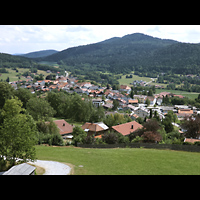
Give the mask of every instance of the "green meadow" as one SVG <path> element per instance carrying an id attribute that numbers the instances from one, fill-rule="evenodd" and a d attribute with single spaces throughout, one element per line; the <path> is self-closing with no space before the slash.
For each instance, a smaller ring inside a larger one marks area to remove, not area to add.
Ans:
<path id="1" fill-rule="evenodd" d="M 200 154 L 198 153 L 177 151 L 165 150 L 146 149 L 128 148 L 104 149 L 91 149 L 87 148 L 65 147 L 39 146 L 36 145 L 37 159 L 44 160 L 49 160 L 61 162 L 70 164 L 70 166 L 73 166 L 73 174 L 78 175 L 142 175 L 185 175 L 189 174 L 192 175 L 196 174 L 200 174 Z"/>

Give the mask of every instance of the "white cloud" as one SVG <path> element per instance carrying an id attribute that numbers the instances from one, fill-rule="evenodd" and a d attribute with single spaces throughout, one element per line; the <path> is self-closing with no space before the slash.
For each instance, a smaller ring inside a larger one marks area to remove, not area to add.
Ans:
<path id="1" fill-rule="evenodd" d="M 113 37 L 121 37 L 125 35 L 134 33 L 138 32 L 161 38 L 172 39 L 179 41 L 185 42 L 198 43 L 200 42 L 200 26 L 176 25 L 0 25 L 0 52 L 11 53 L 23 53 L 47 49 L 51 49 L 62 50 L 70 47 L 98 42 Z"/>

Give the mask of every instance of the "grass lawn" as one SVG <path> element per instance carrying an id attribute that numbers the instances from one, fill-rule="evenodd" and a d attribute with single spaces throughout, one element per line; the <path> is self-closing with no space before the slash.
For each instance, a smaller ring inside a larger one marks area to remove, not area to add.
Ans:
<path id="1" fill-rule="evenodd" d="M 65 147 L 58 147 L 36 146 L 37 159 L 45 160 L 49 160 L 67 163 L 74 165 L 74 174 L 103 175 L 119 175 L 123 174 L 146 175 L 152 175 L 185 174 L 200 174 L 200 154 L 198 153 L 175 151 L 167 150 L 163 150 L 128 148 L 106 149 L 89 149 L 85 148 Z M 84 167 L 79 167 L 81 165 Z"/>

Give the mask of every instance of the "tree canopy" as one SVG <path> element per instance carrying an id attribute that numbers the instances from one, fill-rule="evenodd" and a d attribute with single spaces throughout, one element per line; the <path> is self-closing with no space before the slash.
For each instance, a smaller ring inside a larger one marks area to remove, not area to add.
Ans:
<path id="1" fill-rule="evenodd" d="M 12 164 L 13 166 L 18 158 L 22 159 L 24 161 L 30 160 L 34 160 L 36 158 L 36 154 L 34 146 L 37 142 L 37 132 L 36 125 L 32 117 L 28 114 L 25 111 L 22 107 L 22 102 L 16 98 L 11 98 L 13 99 L 7 99 L 5 102 L 3 109 L 1 111 L 1 118 L 3 122 L 0 126 L 0 153 L 1 157 L 5 156 L 6 160 L 11 162 L 11 166 Z"/>

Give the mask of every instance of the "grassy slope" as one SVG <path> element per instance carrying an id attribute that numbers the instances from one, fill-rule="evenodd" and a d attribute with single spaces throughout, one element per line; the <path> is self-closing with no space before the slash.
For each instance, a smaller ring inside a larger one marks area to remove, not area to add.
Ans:
<path id="1" fill-rule="evenodd" d="M 145 149 L 122 148 L 118 149 L 91 149 L 68 147 L 54 147 L 36 146 L 37 154 L 37 158 L 43 160 L 50 160 L 62 162 L 70 163 L 74 165 L 75 174 L 107 174 L 105 175 L 114 174 L 147 174 L 151 175 L 156 174 L 200 174 L 200 160 L 199 153 L 184 152 L 163 150 Z M 83 165 L 83 167 L 78 167 L 79 165 Z"/>
<path id="2" fill-rule="evenodd" d="M 27 71 L 29 71 L 29 69 L 27 68 L 18 68 L 18 71 L 20 72 L 16 72 L 16 70 L 14 70 L 6 68 L 6 70 L 10 73 L 1 73 L 0 79 L 5 80 L 6 80 L 8 76 L 10 78 L 10 82 L 19 80 L 18 78 L 16 75 L 20 73 L 22 74 Z M 38 70 L 37 74 L 43 74 L 45 77 L 44 78 L 48 75 L 50 74 L 48 73 L 47 72 L 42 70 Z M 24 78 L 23 76 L 20 80 L 26 80 L 25 76 Z"/>

